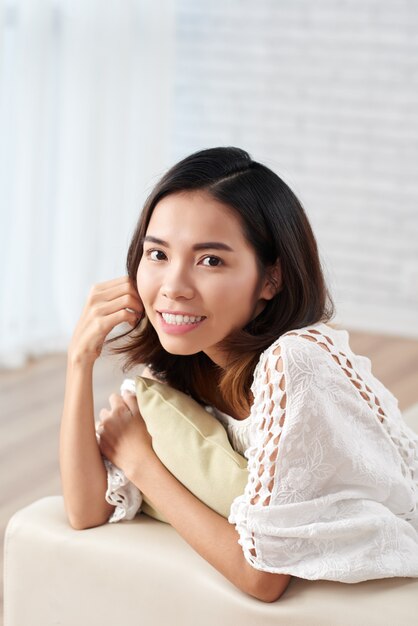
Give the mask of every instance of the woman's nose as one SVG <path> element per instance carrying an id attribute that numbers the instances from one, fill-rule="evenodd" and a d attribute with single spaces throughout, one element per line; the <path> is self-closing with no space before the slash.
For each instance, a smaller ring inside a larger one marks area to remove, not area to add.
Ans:
<path id="1" fill-rule="evenodd" d="M 161 288 L 162 295 L 173 300 L 180 298 L 190 299 L 193 298 L 195 292 L 193 286 L 183 270 L 179 269 L 172 268 L 172 269 L 166 276 Z"/>

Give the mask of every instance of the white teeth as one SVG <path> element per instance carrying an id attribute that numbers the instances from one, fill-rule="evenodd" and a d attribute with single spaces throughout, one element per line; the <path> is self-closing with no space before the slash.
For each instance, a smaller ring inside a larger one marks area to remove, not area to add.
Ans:
<path id="1" fill-rule="evenodd" d="M 203 316 L 194 316 L 174 314 L 165 313 L 161 313 L 163 318 L 166 323 L 177 325 L 186 324 L 190 324 L 200 322 L 203 318 Z"/>

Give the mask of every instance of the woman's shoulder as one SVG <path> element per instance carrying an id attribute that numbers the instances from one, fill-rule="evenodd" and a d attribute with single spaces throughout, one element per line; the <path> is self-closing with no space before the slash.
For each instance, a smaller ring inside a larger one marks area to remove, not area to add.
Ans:
<path id="1" fill-rule="evenodd" d="M 290 330 L 279 337 L 261 354 L 254 372 L 254 389 L 267 382 L 279 382 L 283 385 L 282 377 L 285 373 L 286 387 L 294 376 L 304 385 L 307 378 L 319 380 L 332 377 L 334 385 L 348 377 L 357 378 L 359 369 L 363 372 L 370 369 L 370 360 L 364 357 L 357 357 L 350 349 L 348 332 L 325 323 L 320 322 L 297 329 Z"/>
<path id="2" fill-rule="evenodd" d="M 280 336 L 276 342 L 277 343 L 288 341 L 291 338 L 296 338 L 315 343 L 321 347 L 330 346 L 340 350 L 342 347 L 349 348 L 349 335 L 347 331 L 338 327 L 333 324 L 321 322 L 319 322 L 300 328 L 290 330 Z"/>
<path id="3" fill-rule="evenodd" d="M 304 351 L 305 347 L 309 349 L 310 343 L 299 339 L 310 338 L 323 336 L 315 334 L 319 331 L 319 324 L 314 324 L 309 326 L 295 330 L 288 331 L 280 336 L 267 347 L 260 355 L 254 372 L 252 388 L 251 390 L 254 395 L 265 383 L 277 383 L 282 384 L 283 374 L 283 359 L 286 359 L 286 353 L 290 344 L 294 343 L 295 338 L 297 340 L 296 349 L 297 352 Z"/>
<path id="4" fill-rule="evenodd" d="M 318 322 L 304 327 L 291 330 L 284 333 L 273 342 L 260 356 L 259 363 L 268 361 L 269 358 L 280 357 L 286 351 L 287 347 L 292 346 L 292 349 L 298 351 L 309 351 L 311 345 L 316 345 L 324 351 L 332 355 L 343 354 L 352 354 L 349 345 L 349 335 L 346 330 L 340 329 L 333 325 Z"/>
<path id="5" fill-rule="evenodd" d="M 353 353 L 349 344 L 349 333 L 345 330 L 321 322 L 284 333 L 265 350 L 261 356 L 255 374 L 259 382 L 276 379 L 282 370 L 285 374 L 287 392 L 294 378 L 306 390 L 308 380 L 318 389 L 330 387 L 338 394 L 344 392 L 345 396 L 349 395 L 352 401 L 356 398 L 362 405 L 366 401 L 370 408 L 382 418 L 387 414 L 399 415 L 398 401 L 382 382 L 373 375 L 370 358 Z M 296 383 L 291 385 L 291 389 L 295 387 Z"/>

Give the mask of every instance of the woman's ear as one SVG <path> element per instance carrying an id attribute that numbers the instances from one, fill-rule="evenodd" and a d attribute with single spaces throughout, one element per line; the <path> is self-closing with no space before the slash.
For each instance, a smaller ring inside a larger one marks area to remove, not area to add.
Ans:
<path id="1" fill-rule="evenodd" d="M 282 273 L 280 260 L 277 260 L 276 263 L 266 269 L 266 273 L 264 281 L 264 285 L 260 297 L 266 300 L 271 300 L 275 295 L 281 291 L 282 285 Z"/>

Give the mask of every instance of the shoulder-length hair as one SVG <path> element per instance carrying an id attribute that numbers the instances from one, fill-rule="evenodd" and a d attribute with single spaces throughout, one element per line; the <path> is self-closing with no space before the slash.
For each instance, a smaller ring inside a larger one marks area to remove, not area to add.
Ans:
<path id="1" fill-rule="evenodd" d="M 242 225 L 245 236 L 256 254 L 260 276 L 279 261 L 282 275 L 282 287 L 260 314 L 243 328 L 224 339 L 220 346 L 229 354 L 228 367 L 223 370 L 216 365 L 202 352 L 185 356 L 168 353 L 161 345 L 155 330 L 145 316 L 131 331 L 108 340 L 107 344 L 128 335 L 130 340 L 122 346 L 114 347 L 111 352 L 124 355 L 123 372 L 140 363 L 146 363 L 157 378 L 190 395 L 198 401 L 216 405 L 220 394 L 223 404 L 239 412 L 248 411 L 251 403 L 251 387 L 254 370 L 262 352 L 285 332 L 319 322 L 328 322 L 334 316 L 334 305 L 325 283 L 314 235 L 301 203 L 285 182 L 269 168 L 253 160 L 247 152 L 235 147 L 217 147 L 196 152 L 182 160 L 167 171 L 148 196 L 134 232 L 127 254 L 127 273 L 135 286 L 137 270 L 143 253 L 143 241 L 154 209 L 159 201 L 170 194 L 183 191 L 201 190 L 234 210 Z"/>

